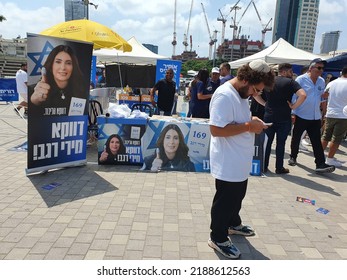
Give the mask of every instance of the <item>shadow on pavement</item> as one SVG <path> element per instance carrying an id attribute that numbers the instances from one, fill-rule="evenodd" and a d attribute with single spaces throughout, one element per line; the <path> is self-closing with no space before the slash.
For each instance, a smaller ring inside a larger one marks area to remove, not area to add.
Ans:
<path id="1" fill-rule="evenodd" d="M 76 167 L 60 169 L 36 175 L 32 175 L 28 177 L 39 193 L 46 204 L 49 208 L 70 202 L 118 190 L 117 187 L 98 175 L 96 171 L 83 165 L 82 167 Z"/>

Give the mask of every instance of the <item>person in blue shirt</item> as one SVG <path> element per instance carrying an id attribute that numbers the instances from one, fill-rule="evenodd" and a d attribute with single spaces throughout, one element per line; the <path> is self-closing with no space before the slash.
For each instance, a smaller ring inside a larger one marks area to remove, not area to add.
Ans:
<path id="1" fill-rule="evenodd" d="M 297 158 L 302 134 L 306 130 L 311 141 L 313 152 L 314 154 L 316 167 L 315 172 L 318 173 L 327 173 L 335 171 L 335 166 L 326 165 L 324 151 L 320 140 L 321 138 L 321 113 L 320 106 L 325 87 L 325 80 L 321 77 L 326 61 L 318 58 L 310 62 L 308 71 L 305 74 L 298 76 L 296 80 L 306 93 L 306 99 L 300 106 L 292 111 L 295 117 L 295 121 L 291 141 L 291 151 L 290 158 L 288 162 L 289 165 L 294 166 L 297 164 Z"/>

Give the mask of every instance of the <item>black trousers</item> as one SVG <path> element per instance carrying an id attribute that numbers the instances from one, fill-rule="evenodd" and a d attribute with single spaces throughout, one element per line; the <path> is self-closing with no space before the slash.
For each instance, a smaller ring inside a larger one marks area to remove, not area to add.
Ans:
<path id="1" fill-rule="evenodd" d="M 228 231 L 229 226 L 237 226 L 241 224 L 241 219 L 239 215 L 240 210 L 242 205 L 242 200 L 244 199 L 247 189 L 248 179 L 242 182 L 229 182 L 216 179 L 215 181 L 216 191 L 213 201 L 211 211 L 211 226 L 210 224 L 211 233 L 210 235 L 211 239 L 219 243 L 227 241 Z"/>
<path id="2" fill-rule="evenodd" d="M 292 135 L 291 144 L 291 154 L 290 156 L 296 159 L 299 151 L 299 147 L 301 139 L 302 133 L 306 130 L 311 142 L 316 164 L 317 167 L 325 163 L 325 157 L 323 148 L 321 142 L 321 120 L 306 120 L 296 116 L 295 122 Z"/>

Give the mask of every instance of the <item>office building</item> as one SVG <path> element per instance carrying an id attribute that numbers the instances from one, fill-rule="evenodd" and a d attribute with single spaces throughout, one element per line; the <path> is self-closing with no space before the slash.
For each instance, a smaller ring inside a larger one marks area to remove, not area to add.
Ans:
<path id="1" fill-rule="evenodd" d="M 64 1 L 65 7 L 65 21 L 75 20 L 80 19 L 84 19 L 84 18 L 88 19 L 88 2 L 80 0 L 66 0 Z"/>
<path id="2" fill-rule="evenodd" d="M 276 41 L 280 38 L 284 39 L 294 46 L 305 51 L 312 52 L 314 47 L 319 10 L 319 0 L 276 0 L 276 7 L 272 42 Z"/>
<path id="3" fill-rule="evenodd" d="M 326 32 L 322 34 L 322 40 L 320 48 L 320 53 L 327 53 L 336 51 L 338 46 L 338 41 L 340 36 L 340 32 L 342 31 L 332 31 L 330 32 Z"/>

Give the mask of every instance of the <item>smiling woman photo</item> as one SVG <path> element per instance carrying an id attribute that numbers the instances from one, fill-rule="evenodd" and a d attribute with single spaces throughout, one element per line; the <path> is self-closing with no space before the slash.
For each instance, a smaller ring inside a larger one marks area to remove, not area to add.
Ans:
<path id="1" fill-rule="evenodd" d="M 195 168 L 188 155 L 189 148 L 184 141 L 184 137 L 179 127 L 175 124 L 168 124 L 162 131 L 157 141 L 157 147 L 154 154 L 145 158 L 144 163 L 142 170 L 150 170 L 155 172 L 160 170 L 183 171 L 195 171 Z"/>
<path id="2" fill-rule="evenodd" d="M 118 162 L 120 162 L 124 163 L 124 158 L 127 158 L 123 156 L 120 157 L 120 155 L 125 155 L 126 153 L 126 148 L 121 137 L 117 134 L 113 134 L 111 135 L 110 135 L 105 144 L 105 147 L 99 158 L 99 163 L 106 164 L 114 164 Z"/>
<path id="3" fill-rule="evenodd" d="M 49 54 L 41 70 L 41 80 L 36 85 L 29 87 L 30 103 L 36 106 L 31 106 L 32 110 L 30 114 L 34 113 L 36 115 L 68 115 L 72 97 L 82 98 L 85 99 L 85 90 L 89 90 L 85 85 L 81 69 L 80 69 L 78 61 L 71 47 L 64 45 L 58 45 Z"/>

